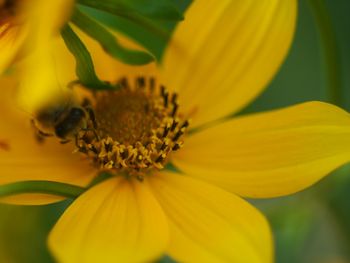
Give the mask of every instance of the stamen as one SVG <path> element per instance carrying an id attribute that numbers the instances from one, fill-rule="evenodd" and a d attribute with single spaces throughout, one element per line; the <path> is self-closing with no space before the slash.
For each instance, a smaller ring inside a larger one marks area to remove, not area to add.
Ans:
<path id="1" fill-rule="evenodd" d="M 145 79 L 144 77 L 137 77 L 136 82 L 137 80 L 136 86 L 139 88 L 144 88 L 146 86 Z"/>
<path id="2" fill-rule="evenodd" d="M 161 94 L 163 98 L 164 102 L 164 107 L 168 107 L 168 100 L 169 94 L 167 90 L 166 90 L 164 86 L 161 86 Z"/>
<path id="3" fill-rule="evenodd" d="M 164 131 L 162 137 L 165 138 L 168 134 L 170 130 L 170 127 L 167 125 L 164 129 Z"/>
<path id="4" fill-rule="evenodd" d="M 174 103 L 173 110 L 171 114 L 172 117 L 175 117 L 178 107 L 178 104 Z"/>
<path id="5" fill-rule="evenodd" d="M 178 120 L 174 119 L 173 118 L 173 122 L 171 127 L 171 131 L 173 132 L 178 124 L 179 123 Z"/>
<path id="6" fill-rule="evenodd" d="M 176 103 L 177 101 L 177 95 L 175 92 L 172 97 L 171 101 L 173 105 L 178 104 Z"/>
<path id="7" fill-rule="evenodd" d="M 174 151 L 176 151 L 182 147 L 183 143 L 181 142 L 179 142 L 175 144 L 172 149 Z"/>
<path id="8" fill-rule="evenodd" d="M 129 89 L 129 86 L 127 78 L 124 77 L 122 78 L 118 81 L 118 83 L 122 88 Z"/>
<path id="9" fill-rule="evenodd" d="M 155 89 L 156 81 L 155 83 L 155 78 L 154 77 L 150 77 L 149 82 L 150 92 L 153 93 Z"/>
<path id="10" fill-rule="evenodd" d="M 181 128 L 175 135 L 172 139 L 174 142 L 178 140 L 180 137 L 180 136 L 184 134 L 185 129 L 183 128 Z"/>
<path id="11" fill-rule="evenodd" d="M 144 177 L 154 169 L 162 169 L 167 161 L 169 154 L 180 149 L 184 143 L 180 139 L 185 133 L 189 125 L 189 121 L 183 119 L 177 114 L 179 106 L 177 100 L 177 94 L 169 94 L 165 87 L 161 85 L 157 87 L 155 77 L 147 78 L 140 76 L 130 83 L 135 83 L 133 88 L 129 85 L 130 81 L 126 78 L 120 79 L 119 84 L 122 88 L 114 92 L 101 92 L 96 94 L 96 100 L 92 109 L 93 113 L 88 113 L 89 118 L 88 127 L 77 135 L 77 151 L 85 154 L 91 158 L 96 165 L 103 169 L 113 170 L 125 174 L 134 176 L 142 181 Z M 182 123 L 180 127 L 178 123 Z"/>
<path id="12" fill-rule="evenodd" d="M 189 125 L 189 120 L 185 120 L 185 121 L 181 127 L 181 130 L 183 128 L 187 128 Z"/>

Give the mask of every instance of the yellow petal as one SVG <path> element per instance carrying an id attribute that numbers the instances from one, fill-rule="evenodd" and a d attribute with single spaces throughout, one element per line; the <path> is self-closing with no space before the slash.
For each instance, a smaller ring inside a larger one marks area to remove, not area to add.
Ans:
<path id="1" fill-rule="evenodd" d="M 58 202 L 64 200 L 65 198 L 61 196 L 58 196 L 46 194 L 16 194 L 18 195 L 3 197 L 5 198 L 1 198 L 1 203 L 3 203 L 15 205 L 43 205 Z"/>
<path id="2" fill-rule="evenodd" d="M 150 262 L 163 254 L 168 242 L 168 228 L 165 216 L 160 206 L 149 190 L 147 184 L 136 181 L 129 181 L 119 177 L 105 181 L 91 189 L 77 199 L 65 212 L 56 225 L 50 235 L 49 246 L 59 261 L 65 263 L 72 262 L 124 262 Z"/>
<path id="3" fill-rule="evenodd" d="M 252 197 L 269 197 L 286 195 L 299 191 L 313 184 L 332 171 L 350 160 L 350 114 L 332 105 L 320 102 L 310 102 L 278 110 L 234 119 L 195 134 L 191 137 L 186 139 L 184 148 L 174 157 L 174 162 L 180 169 L 194 177 L 203 179 L 240 195 Z"/>
<path id="4" fill-rule="evenodd" d="M 1 78 L 2 95 L 0 98 L 0 110 L 1 114 L 0 131 L 0 184 L 4 184 L 26 180 L 46 180 L 70 183 L 82 186 L 90 182 L 96 171 L 91 165 L 88 160 L 83 159 L 81 155 L 77 153 L 73 154 L 74 144 L 61 145 L 56 138 L 48 138 L 44 143 L 40 143 L 36 140 L 34 128 L 30 124 L 31 115 L 25 112 L 14 103 L 14 91 L 13 87 L 17 82 L 11 78 Z M 18 197 L 17 203 L 36 204 L 43 204 L 43 196 L 29 195 L 27 199 L 22 197 Z M 46 200 L 48 203 L 53 201 L 52 197 Z M 6 201 L 14 201 L 16 200 L 12 197 Z"/>
<path id="5" fill-rule="evenodd" d="M 295 26 L 297 4 L 295 0 L 249 0 L 241 1 L 223 0 L 219 1 L 211 0 L 197 0 L 188 8 L 185 21 L 179 25 L 175 32 L 171 43 L 165 53 L 163 76 L 169 89 L 177 90 L 180 94 L 181 107 L 187 112 L 191 112 L 195 126 L 226 116 L 241 109 L 259 94 L 273 77 L 281 64 L 290 46 Z"/>
<path id="6" fill-rule="evenodd" d="M 34 0 L 32 1 L 19 1 L 16 4 L 15 16 L 6 20 L 6 23 L 0 25 L 0 74 L 19 56 L 23 55 L 22 53 L 31 53 L 33 50 L 45 48 L 45 42 L 54 35 L 58 35 L 60 27 L 68 20 L 71 13 L 74 1 L 72 0 L 54 0 L 50 1 L 42 0 Z"/>
<path id="7" fill-rule="evenodd" d="M 41 108 L 45 104 L 51 101 L 55 102 L 59 98 L 68 97 L 67 93 L 72 92 L 67 87 L 68 83 L 76 79 L 74 72 L 74 61 L 72 56 L 68 52 L 63 43 L 63 40 L 57 37 L 51 37 L 37 44 L 37 45 L 18 65 L 18 69 L 21 81 L 17 96 L 18 102 L 22 108 L 31 113 Z"/>
<path id="8" fill-rule="evenodd" d="M 60 66 L 54 55 L 59 51 L 55 45 L 59 37 L 60 39 L 59 31 L 60 27 L 67 21 L 71 13 L 74 1 L 72 0 L 56 0 L 50 1 L 40 0 L 36 0 L 23 3 L 21 7 L 24 18 L 24 25 L 29 28 L 29 35 L 26 40 L 24 61 L 21 64 L 20 70 L 22 75 L 21 78 L 21 89 L 20 102 L 26 110 L 33 111 L 49 100 L 56 97 L 62 96 L 62 90 L 67 86 L 59 77 L 58 68 Z M 60 58 L 60 64 L 67 64 L 64 58 Z"/>
<path id="9" fill-rule="evenodd" d="M 159 73 L 157 68 L 156 63 L 150 63 L 146 65 L 142 66 L 138 66 L 128 65 L 123 63 L 109 55 L 101 46 L 98 42 L 94 40 L 79 29 L 74 28 L 75 32 L 77 33 L 89 50 L 94 62 L 95 69 L 97 74 L 102 80 L 106 80 L 114 83 L 119 80 L 123 77 L 126 77 L 131 79 L 137 76 L 143 75 L 148 76 L 158 77 Z M 122 46 L 132 49 L 139 50 L 143 49 L 138 45 L 127 38 L 120 35 L 115 34 Z"/>
<path id="10" fill-rule="evenodd" d="M 179 262 L 233 262 L 240 263 L 245 262 L 249 263 L 262 262 L 266 263 L 272 261 L 272 244 L 271 237 L 268 225 L 264 217 L 249 204 L 242 199 L 221 189 L 179 174 L 168 172 L 162 172 L 163 173 L 155 176 L 150 179 L 150 184 L 155 194 L 169 219 L 170 235 L 170 243 L 168 251 L 169 255 Z"/>
<path id="11" fill-rule="evenodd" d="M 9 66 L 15 59 L 27 36 L 26 28 L 21 27 L 17 26 L 4 25 L 0 25 L 0 76 Z"/>
<path id="12" fill-rule="evenodd" d="M 25 22 L 29 24 L 34 35 L 31 40 L 35 40 L 40 41 L 55 34 L 59 34 L 59 29 L 68 21 L 71 14 L 73 10 L 74 0 L 53 0 L 49 1 L 43 0 L 36 0 L 32 1 L 21 3 L 21 12 L 24 16 Z M 35 41 L 29 44 L 37 45 L 41 43 L 35 43 Z"/>

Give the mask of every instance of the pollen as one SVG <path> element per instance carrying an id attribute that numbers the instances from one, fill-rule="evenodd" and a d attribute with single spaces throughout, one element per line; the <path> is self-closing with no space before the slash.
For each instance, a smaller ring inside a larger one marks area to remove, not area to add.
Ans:
<path id="1" fill-rule="evenodd" d="M 120 89 L 116 91 L 108 91 L 96 93 L 93 105 L 94 119 L 85 130 L 80 131 L 77 137 L 77 147 L 79 151 L 89 156 L 101 170 L 112 170 L 129 175 L 134 175 L 141 179 L 154 169 L 162 169 L 167 162 L 170 154 L 183 146 L 183 137 L 190 123 L 178 111 L 179 106 L 176 93 L 169 93 L 163 85 L 157 85 L 154 78 L 139 77 L 131 81 L 123 77 L 119 82 Z"/>

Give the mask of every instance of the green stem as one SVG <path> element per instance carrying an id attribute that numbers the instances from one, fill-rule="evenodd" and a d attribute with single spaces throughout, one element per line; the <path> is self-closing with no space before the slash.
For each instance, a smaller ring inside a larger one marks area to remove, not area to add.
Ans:
<path id="1" fill-rule="evenodd" d="M 317 26 L 319 31 L 323 47 L 323 50 L 326 67 L 328 78 L 329 98 L 330 102 L 339 106 L 342 106 L 342 94 L 341 89 L 342 85 L 341 81 L 340 62 L 340 58 L 337 43 L 336 37 L 329 14 L 328 15 L 326 4 L 325 6 L 324 0 L 307 0 L 312 10 L 315 20 Z"/>
<path id="2" fill-rule="evenodd" d="M 53 195 L 66 197 L 71 198 L 75 198 L 82 194 L 85 190 L 84 188 L 74 185 L 64 183 L 49 181 L 23 181 L 2 185 L 0 185 L 0 198 L 3 197 L 20 194 L 30 193 L 49 194 Z"/>

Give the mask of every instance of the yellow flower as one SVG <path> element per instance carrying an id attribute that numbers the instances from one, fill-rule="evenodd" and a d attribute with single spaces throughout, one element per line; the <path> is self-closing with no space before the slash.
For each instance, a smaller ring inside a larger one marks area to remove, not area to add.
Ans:
<path id="1" fill-rule="evenodd" d="M 24 1 L 18 0 L 0 0 L 0 74 L 1 74 L 28 49 L 33 49 L 37 43 L 44 40 L 51 35 L 58 32 L 57 31 L 59 27 L 68 16 L 73 0 L 55 0 L 51 1 L 39 0 Z"/>
<path id="2" fill-rule="evenodd" d="M 72 154 L 73 144 L 62 145 L 52 138 L 40 144 L 34 139 L 33 130 L 27 122 L 28 117 L 7 99 L 12 94 L 10 90 L 1 98 L 0 108 L 2 119 L 0 126 L 0 184 L 29 180 L 47 180 L 87 186 L 101 169 L 120 173 L 92 187 L 74 201 L 61 217 L 49 237 L 49 247 L 60 262 L 149 262 L 166 253 L 179 262 L 271 262 L 273 258 L 271 234 L 267 222 L 261 214 L 240 197 L 273 197 L 293 193 L 311 185 L 334 169 L 350 160 L 350 115 L 337 107 L 322 102 L 310 102 L 283 109 L 230 119 L 225 117 L 242 108 L 261 92 L 276 72 L 287 52 L 293 35 L 296 16 L 296 1 L 230 1 L 198 0 L 192 4 L 186 14 L 186 20 L 177 27 L 172 41 L 165 53 L 163 66 L 157 69 L 155 65 L 139 68 L 119 64 L 92 43 L 94 60 L 99 76 L 112 82 L 124 76 L 124 88 L 116 92 L 97 94 L 92 103 L 96 116 L 97 128 L 93 128 L 93 117 L 86 122 L 90 129 L 76 133 L 77 145 L 81 153 Z M 9 203 L 43 204 L 63 199 L 43 193 L 15 195 L 2 200 Z M 6 78 L 0 85 L 14 86 L 14 79 Z M 173 163 L 178 171 L 161 168 L 169 162 Z M 65 67 L 69 71 L 72 66 L 67 56 Z M 54 54 L 63 59 L 59 48 Z M 138 86 L 133 92 L 127 86 Z M 167 90 L 158 85 L 165 82 Z M 189 127 L 196 132 L 186 133 Z"/>

